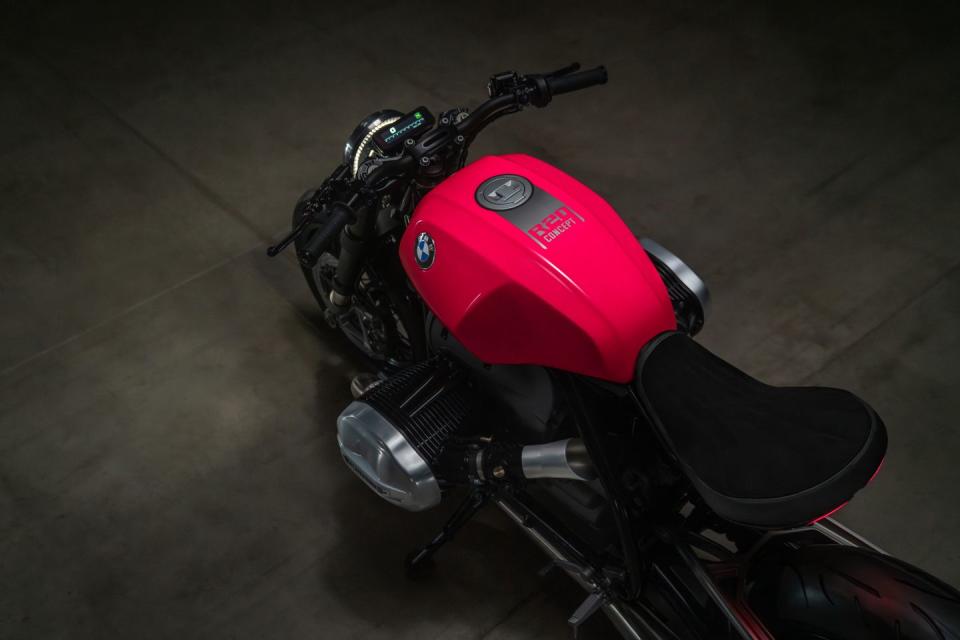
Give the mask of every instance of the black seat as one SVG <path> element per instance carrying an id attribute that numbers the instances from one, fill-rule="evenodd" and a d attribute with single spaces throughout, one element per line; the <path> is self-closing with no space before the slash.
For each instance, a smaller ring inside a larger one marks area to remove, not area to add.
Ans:
<path id="1" fill-rule="evenodd" d="M 818 387 L 774 387 L 761 383 L 709 352 L 685 334 L 671 333 L 660 336 L 644 348 L 637 365 L 636 387 L 642 403 L 701 496 L 716 513 L 727 520 L 758 527 L 773 528 L 806 524 L 840 507 L 870 481 L 885 456 L 887 440 L 884 424 L 868 405 L 848 391 Z"/>

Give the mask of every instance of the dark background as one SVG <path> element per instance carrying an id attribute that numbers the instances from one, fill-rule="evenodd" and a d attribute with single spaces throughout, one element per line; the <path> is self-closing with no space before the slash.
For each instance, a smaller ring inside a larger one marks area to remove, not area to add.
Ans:
<path id="1" fill-rule="evenodd" d="M 883 473 L 840 517 L 883 547 L 958 585 L 960 405 L 960 43 L 951 6 L 721 3 L 365 3 L 179 4 L 130 2 L 107 6 L 5 4 L 0 36 L 0 637 L 567 638 L 564 620 L 581 597 L 564 577 L 537 578 L 542 555 L 496 513 L 487 513 L 446 550 L 432 583 L 404 582 L 399 561 L 450 509 L 412 516 L 382 502 L 343 467 L 336 452 L 334 418 L 349 398 L 348 379 L 360 366 L 342 340 L 321 325 L 291 256 L 268 262 L 262 248 L 288 224 L 292 202 L 336 165 L 345 137 L 363 116 L 382 107 L 477 105 L 489 74 L 507 68 L 540 72 L 571 62 L 608 65 L 610 84 L 497 123 L 475 152 L 528 152 L 561 167 L 608 198 L 638 235 L 653 237 L 689 261 L 710 283 L 716 305 L 701 338 L 711 349 L 755 375 L 777 384 L 812 383 L 848 387 L 876 406 L 890 428 L 891 448 Z M 610 633 L 604 622 L 592 623 L 592 638 Z"/>

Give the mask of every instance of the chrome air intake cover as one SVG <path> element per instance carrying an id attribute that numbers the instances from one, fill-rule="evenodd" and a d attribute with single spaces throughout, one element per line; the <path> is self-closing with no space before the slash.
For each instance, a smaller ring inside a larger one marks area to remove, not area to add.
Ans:
<path id="1" fill-rule="evenodd" d="M 651 239 L 643 238 L 641 243 L 657 270 L 667 289 L 674 311 L 679 329 L 690 335 L 694 335 L 699 332 L 709 311 L 710 301 L 709 291 L 705 283 L 690 267 L 674 254 Z"/>
<path id="2" fill-rule="evenodd" d="M 376 385 L 347 407 L 337 419 L 338 443 L 344 460 L 352 470 L 383 498 L 408 510 L 420 511 L 440 503 L 440 482 L 434 472 L 446 442 L 461 429 L 470 411 L 470 395 L 467 391 L 463 372 L 444 359 L 432 359 L 407 368 Z"/>

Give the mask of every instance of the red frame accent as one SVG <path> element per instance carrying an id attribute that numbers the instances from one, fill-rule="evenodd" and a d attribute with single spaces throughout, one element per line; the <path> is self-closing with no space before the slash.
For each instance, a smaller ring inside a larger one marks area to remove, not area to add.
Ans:
<path id="1" fill-rule="evenodd" d="M 826 513 L 810 521 L 810 525 L 816 524 L 818 522 L 833 515 L 849 504 L 849 500 L 846 500 L 836 507 L 832 509 Z"/>
<path id="2" fill-rule="evenodd" d="M 845 507 L 851 500 L 846 500 L 826 513 L 810 521 L 808 525 L 812 525 L 835 514 Z M 877 467 L 867 482 L 865 486 L 873 482 L 882 468 L 885 461 L 885 457 L 883 457 Z"/>

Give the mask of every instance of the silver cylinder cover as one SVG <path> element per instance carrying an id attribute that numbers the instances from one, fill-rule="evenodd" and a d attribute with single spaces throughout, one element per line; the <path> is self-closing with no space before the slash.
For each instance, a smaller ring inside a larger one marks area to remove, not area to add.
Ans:
<path id="1" fill-rule="evenodd" d="M 710 311 L 711 301 L 709 290 L 706 284 L 693 269 L 672 252 L 651 239 L 643 238 L 640 242 L 644 249 L 662 262 L 698 300 L 705 320 Z"/>
<path id="2" fill-rule="evenodd" d="M 411 511 L 422 511 L 440 503 L 441 494 L 438 482 L 428 464 L 396 427 L 378 411 L 362 401 L 353 401 L 340 415 L 337 421 L 338 443 L 344 461 L 364 482 L 387 501 Z"/>

